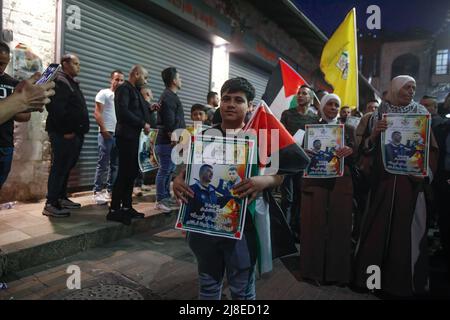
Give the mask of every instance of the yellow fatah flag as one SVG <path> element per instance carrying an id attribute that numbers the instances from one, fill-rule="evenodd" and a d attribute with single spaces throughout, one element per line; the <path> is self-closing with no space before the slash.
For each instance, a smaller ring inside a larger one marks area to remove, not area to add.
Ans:
<path id="1" fill-rule="evenodd" d="M 345 19 L 325 45 L 322 55 L 320 66 L 322 71 L 325 75 L 325 79 L 334 89 L 334 93 L 340 97 L 342 102 L 342 106 L 349 106 L 353 109 L 357 108 L 358 104 L 358 58 L 356 28 L 356 11 L 354 7 L 347 15 Z"/>

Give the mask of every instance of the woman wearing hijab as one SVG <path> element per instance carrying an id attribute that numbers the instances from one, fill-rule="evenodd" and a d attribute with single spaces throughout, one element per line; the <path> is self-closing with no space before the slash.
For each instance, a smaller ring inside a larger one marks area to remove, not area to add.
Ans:
<path id="1" fill-rule="evenodd" d="M 362 155 L 365 159 L 367 173 L 370 178 L 372 189 L 369 196 L 369 202 L 362 222 L 361 233 L 356 252 L 356 285 L 363 288 L 367 288 L 367 280 L 372 274 L 367 272 L 370 266 L 376 266 L 380 268 L 381 276 L 381 290 L 388 295 L 397 296 L 411 296 L 415 294 L 422 294 L 428 291 L 429 284 L 427 266 L 428 268 L 426 234 L 426 209 L 423 188 L 426 179 L 411 176 L 391 174 L 385 171 L 382 160 L 381 151 L 381 133 L 387 129 L 387 122 L 382 119 L 383 114 L 396 113 L 410 113 L 427 114 L 425 107 L 413 101 L 416 85 L 414 78 L 407 76 L 398 76 L 392 80 L 390 90 L 387 98 L 373 115 L 369 122 L 367 133 L 363 138 Z M 436 169 L 437 151 L 436 144 L 432 136 L 430 151 L 430 169 Z"/>
<path id="2" fill-rule="evenodd" d="M 302 214 L 301 227 L 301 233 L 300 270 L 302 278 L 312 280 L 317 284 L 329 284 L 334 283 L 342 285 L 350 282 L 351 270 L 351 243 L 352 221 L 352 199 L 353 191 L 351 174 L 349 168 L 349 164 L 352 160 L 354 141 L 354 130 L 349 126 L 345 126 L 345 146 L 337 150 L 336 155 L 340 158 L 345 158 L 345 168 L 344 177 L 323 179 L 305 179 L 301 191 L 301 210 Z M 342 102 L 336 94 L 328 94 L 322 98 L 320 110 L 322 117 L 317 124 L 338 124 L 338 113 Z"/>

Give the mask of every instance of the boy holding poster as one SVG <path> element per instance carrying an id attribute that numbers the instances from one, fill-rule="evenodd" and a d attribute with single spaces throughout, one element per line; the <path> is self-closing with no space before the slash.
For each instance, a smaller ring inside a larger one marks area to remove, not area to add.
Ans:
<path id="1" fill-rule="evenodd" d="M 245 216 L 245 225 L 241 240 L 231 239 L 204 234 L 191 232 L 188 235 L 189 246 L 197 258 L 199 278 L 199 299 L 208 300 L 220 300 L 221 296 L 224 275 L 226 271 L 232 299 L 251 300 L 256 299 L 255 280 L 255 271 L 257 250 L 256 235 L 250 214 Z M 223 86 L 221 92 L 222 97 L 220 111 L 223 120 L 221 124 L 205 131 L 202 135 L 209 136 L 232 137 L 238 135 L 244 127 L 244 121 L 247 111 L 255 97 L 255 89 L 245 78 L 235 78 L 227 81 Z M 238 199 L 244 199 L 248 197 L 248 202 L 254 201 L 259 193 L 268 188 L 275 187 L 282 183 L 282 176 L 257 176 L 246 179 L 233 186 L 232 190 Z M 185 182 L 186 170 L 183 170 L 175 180 L 173 187 L 176 197 L 181 201 L 186 204 L 197 196 Z M 211 167 L 204 167 L 204 173 L 210 175 L 203 180 L 212 179 Z"/>

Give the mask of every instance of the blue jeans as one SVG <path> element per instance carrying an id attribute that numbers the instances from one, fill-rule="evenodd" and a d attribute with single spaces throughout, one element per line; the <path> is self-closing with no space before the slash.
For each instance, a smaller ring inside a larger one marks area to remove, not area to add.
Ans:
<path id="1" fill-rule="evenodd" d="M 94 184 L 94 192 L 101 192 L 105 186 L 105 179 L 107 175 L 106 189 L 111 192 L 115 181 L 117 177 L 118 167 L 118 157 L 116 143 L 114 137 L 111 139 L 104 139 L 100 133 L 98 136 L 98 160 Z M 108 132 L 113 136 L 115 136 L 113 132 Z"/>
<path id="2" fill-rule="evenodd" d="M 14 148 L 12 147 L 7 147 L 3 148 L 0 148 L 0 190 L 6 181 L 8 176 L 11 169 L 11 168 L 13 157 Z"/>
<path id="3" fill-rule="evenodd" d="M 157 203 L 165 199 L 170 198 L 170 187 L 171 177 L 176 168 L 174 164 L 171 159 L 171 155 L 173 147 L 169 144 L 161 144 L 155 146 L 155 150 L 158 161 L 160 166 L 156 178 L 156 185 Z"/>
<path id="4" fill-rule="evenodd" d="M 49 134 L 52 150 L 52 162 L 48 182 L 47 203 L 54 205 L 57 205 L 59 199 L 63 199 L 67 198 L 67 185 L 71 170 L 74 168 L 78 160 L 84 140 L 84 136 L 80 136 L 76 135 L 73 139 L 65 139 L 63 134 L 50 132 Z"/>
<path id="5" fill-rule="evenodd" d="M 256 237 L 255 233 L 246 231 L 241 240 L 237 240 L 222 238 L 196 233 L 188 233 L 188 243 L 198 262 L 199 286 L 199 300 L 220 300 L 223 286 L 223 279 L 226 271 L 228 283 L 233 300 L 256 300 L 256 254 L 257 250 Z"/>

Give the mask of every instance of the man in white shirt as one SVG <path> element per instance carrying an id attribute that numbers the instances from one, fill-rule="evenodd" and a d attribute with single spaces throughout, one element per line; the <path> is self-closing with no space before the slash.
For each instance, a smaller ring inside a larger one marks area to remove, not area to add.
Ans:
<path id="1" fill-rule="evenodd" d="M 98 150 L 99 154 L 97 167 L 94 184 L 94 200 L 97 205 L 105 205 L 111 198 L 111 193 L 118 170 L 118 158 L 114 135 L 117 121 L 115 111 L 114 99 L 115 97 L 115 91 L 124 81 L 124 74 L 118 70 L 114 70 L 111 74 L 110 88 L 102 90 L 98 93 L 95 99 L 95 111 L 94 116 L 99 127 L 98 144 Z M 106 185 L 106 193 L 102 191 Z M 107 181 L 105 186 L 105 179 L 107 175 Z"/>

